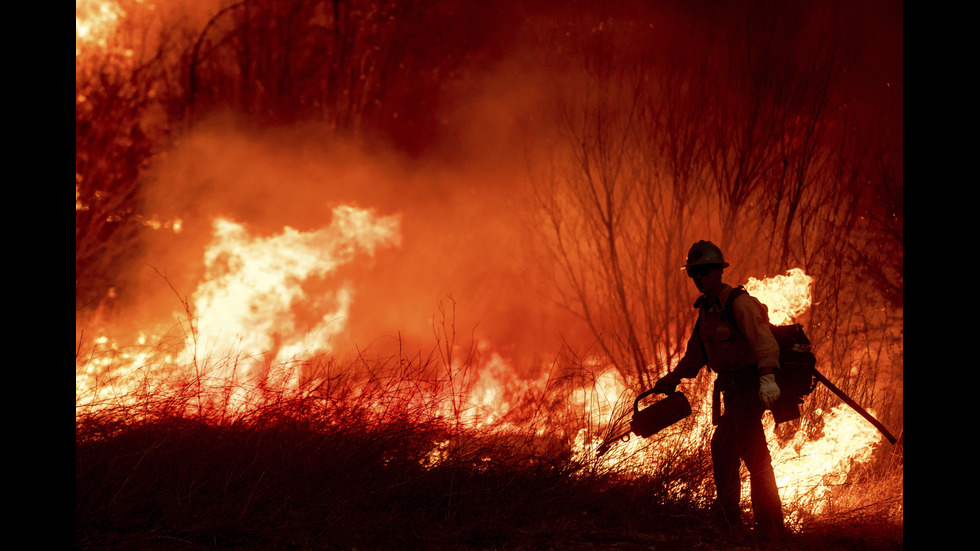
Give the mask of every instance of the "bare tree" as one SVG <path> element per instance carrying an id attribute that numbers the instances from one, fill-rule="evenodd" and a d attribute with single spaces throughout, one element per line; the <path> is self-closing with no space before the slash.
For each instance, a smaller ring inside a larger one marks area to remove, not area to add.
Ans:
<path id="1" fill-rule="evenodd" d="M 548 40 L 560 84 L 556 98 L 560 132 L 551 170 L 537 181 L 538 205 L 547 223 L 551 249 L 564 277 L 560 283 L 568 306 L 581 315 L 625 377 L 646 386 L 683 353 L 693 321 L 689 283 L 678 268 L 689 244 L 704 237 L 717 241 L 736 261 L 731 278 L 771 276 L 798 265 L 816 278 L 815 305 L 808 315 L 812 333 L 822 344 L 827 364 L 840 376 L 855 362 L 873 363 L 884 357 L 884 327 L 896 321 L 871 314 L 878 306 L 857 301 L 871 283 L 857 278 L 855 250 L 867 251 L 870 238 L 867 209 L 876 209 L 863 190 L 876 158 L 895 168 L 894 158 L 869 153 L 867 135 L 852 132 L 851 121 L 839 121 L 836 99 L 837 78 L 841 73 L 842 33 L 830 11 L 826 27 L 809 27 L 807 12 L 768 3 L 769 11 L 739 13 L 733 20 L 707 19 L 682 30 L 698 34 L 695 42 L 650 39 L 661 29 L 632 24 L 632 20 L 598 17 L 576 27 L 564 27 Z M 897 188 L 879 167 L 879 192 Z M 874 369 L 863 373 L 868 390 L 876 386 Z M 855 339 L 878 346 L 865 346 L 855 361 Z"/>
<path id="2" fill-rule="evenodd" d="M 655 58 L 644 51 L 623 55 L 643 39 L 643 30 L 611 19 L 602 19 L 576 30 L 576 41 L 563 45 L 562 59 L 573 62 L 556 70 L 557 117 L 561 133 L 568 141 L 557 147 L 556 170 L 537 181 L 539 206 L 547 221 L 554 257 L 563 272 L 567 305 L 581 316 L 597 336 L 599 343 L 625 377 L 649 385 L 679 354 L 676 344 L 692 323 L 681 314 L 691 306 L 678 297 L 687 296 L 680 262 L 692 236 L 683 223 L 693 218 L 699 197 L 701 136 L 695 131 L 703 111 L 697 108 L 703 97 L 678 94 L 679 89 L 692 87 L 701 76 L 679 64 L 667 65 L 659 75 L 650 64 Z"/>
<path id="3" fill-rule="evenodd" d="M 260 124 L 286 124 L 296 122 L 327 122 L 340 136 L 382 138 L 403 118 L 416 123 L 413 128 L 422 133 L 422 118 L 431 114 L 419 106 L 420 100 L 428 100 L 428 106 L 438 105 L 438 94 L 489 33 L 474 31 L 480 20 L 472 14 L 481 7 L 457 0 L 421 0 L 407 3 L 375 0 L 241 0 L 215 13 L 200 31 L 186 58 L 187 88 L 185 109 L 190 120 L 227 108 Z"/>
<path id="4" fill-rule="evenodd" d="M 573 91 L 567 102 L 559 104 L 558 119 L 561 130 L 570 138 L 568 147 L 561 152 L 568 157 L 555 165 L 562 172 L 545 182 L 539 195 L 553 232 L 555 253 L 580 313 L 595 333 L 602 333 L 602 326 L 611 321 L 625 331 L 625 342 L 617 343 L 607 337 L 599 340 L 608 355 L 619 358 L 625 353 L 621 366 L 636 375 L 644 373 L 647 362 L 636 332 L 637 307 L 629 282 L 635 238 L 632 213 L 640 183 L 636 169 L 633 126 L 638 126 L 643 89 L 631 66 L 604 64 L 610 34 L 599 32 L 593 36 L 598 54 L 585 57 L 584 81 L 563 89 Z M 602 304 L 615 305 L 609 310 L 591 308 L 592 298 L 600 295 Z"/>
<path id="5" fill-rule="evenodd" d="M 83 314 L 114 302 L 113 298 L 123 296 L 123 274 L 138 248 L 147 222 L 140 200 L 142 172 L 166 146 L 171 128 L 170 117 L 179 101 L 180 90 L 175 49 L 179 51 L 185 28 L 178 24 L 156 18 L 152 9 L 133 9 L 127 17 L 120 20 L 103 43 L 76 45 L 76 239 L 75 243 L 76 313 Z"/>

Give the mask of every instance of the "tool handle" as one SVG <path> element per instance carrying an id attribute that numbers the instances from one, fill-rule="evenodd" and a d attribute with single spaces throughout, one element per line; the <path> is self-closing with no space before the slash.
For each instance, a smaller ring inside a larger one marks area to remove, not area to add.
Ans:
<path id="1" fill-rule="evenodd" d="M 849 406 L 867 420 L 885 436 L 891 444 L 895 444 L 897 440 L 882 423 L 875 419 L 872 415 L 830 381 L 817 370 L 813 367 L 812 371 L 816 379 L 823 384 Z"/>
<path id="2" fill-rule="evenodd" d="M 645 391 L 638 395 L 634 402 L 633 409 L 635 414 L 639 412 L 639 404 L 642 399 L 656 392 L 655 389 L 652 388 Z"/>

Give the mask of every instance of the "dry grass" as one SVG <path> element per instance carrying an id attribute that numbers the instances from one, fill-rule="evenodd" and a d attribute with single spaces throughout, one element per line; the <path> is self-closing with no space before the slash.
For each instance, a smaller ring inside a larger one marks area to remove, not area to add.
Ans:
<path id="1" fill-rule="evenodd" d="M 302 392 L 262 389 L 253 393 L 248 407 L 234 411 L 201 407 L 201 393 L 213 392 L 196 381 L 144 387 L 135 407 L 76 409 L 76 549 L 593 549 L 766 548 L 761 542 L 720 532 L 708 525 L 701 500 L 672 490 L 680 481 L 697 487 L 710 472 L 702 452 L 679 453 L 663 466 L 642 475 L 603 472 L 572 454 L 575 414 L 561 409 L 561 380 L 550 385 L 548 393 L 529 397 L 513 411 L 521 429 L 502 430 L 499 423 L 477 428 L 436 412 L 463 412 L 459 394 L 446 387 L 459 378 L 434 376 L 431 363 L 395 361 L 375 368 L 371 377 L 358 370 L 319 365 L 323 377 L 311 378 Z M 901 549 L 903 542 L 901 519 L 882 518 L 877 503 L 890 497 L 875 497 L 835 513 L 794 536 L 793 549 Z M 901 500 L 901 468 L 891 464 L 889 476 L 897 480 Z M 884 477 L 865 472 L 863 483 Z"/>

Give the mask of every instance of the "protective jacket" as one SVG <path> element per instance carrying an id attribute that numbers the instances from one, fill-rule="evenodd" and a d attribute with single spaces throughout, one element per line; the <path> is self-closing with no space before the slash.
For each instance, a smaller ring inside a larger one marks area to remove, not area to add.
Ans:
<path id="1" fill-rule="evenodd" d="M 726 299 L 733 289 L 727 285 L 723 285 L 717 297 L 710 301 L 704 294 L 693 304 L 699 311 L 699 320 L 689 339 L 685 354 L 671 373 L 680 378 L 694 378 L 705 364 L 723 380 L 754 367 L 756 376 L 779 368 L 779 347 L 769 328 L 767 307 L 749 294 L 742 294 L 733 301 L 732 310 L 738 327 L 734 327 L 722 317 Z"/>

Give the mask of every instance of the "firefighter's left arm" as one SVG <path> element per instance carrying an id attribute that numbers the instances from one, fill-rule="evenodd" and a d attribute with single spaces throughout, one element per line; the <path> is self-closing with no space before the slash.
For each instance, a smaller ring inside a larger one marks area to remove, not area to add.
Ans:
<path id="1" fill-rule="evenodd" d="M 748 340 L 755 355 L 760 375 L 770 374 L 779 369 L 779 346 L 770 329 L 767 307 L 756 299 L 748 295 L 744 295 L 737 298 L 732 306 L 736 321 Z"/>
<path id="2" fill-rule="evenodd" d="M 752 296 L 742 295 L 735 300 L 733 306 L 735 318 L 746 336 L 755 354 L 760 377 L 759 399 L 766 408 L 771 408 L 780 396 L 780 390 L 775 381 L 775 371 L 779 369 L 779 347 L 769 327 L 767 311 L 767 307 Z"/>

